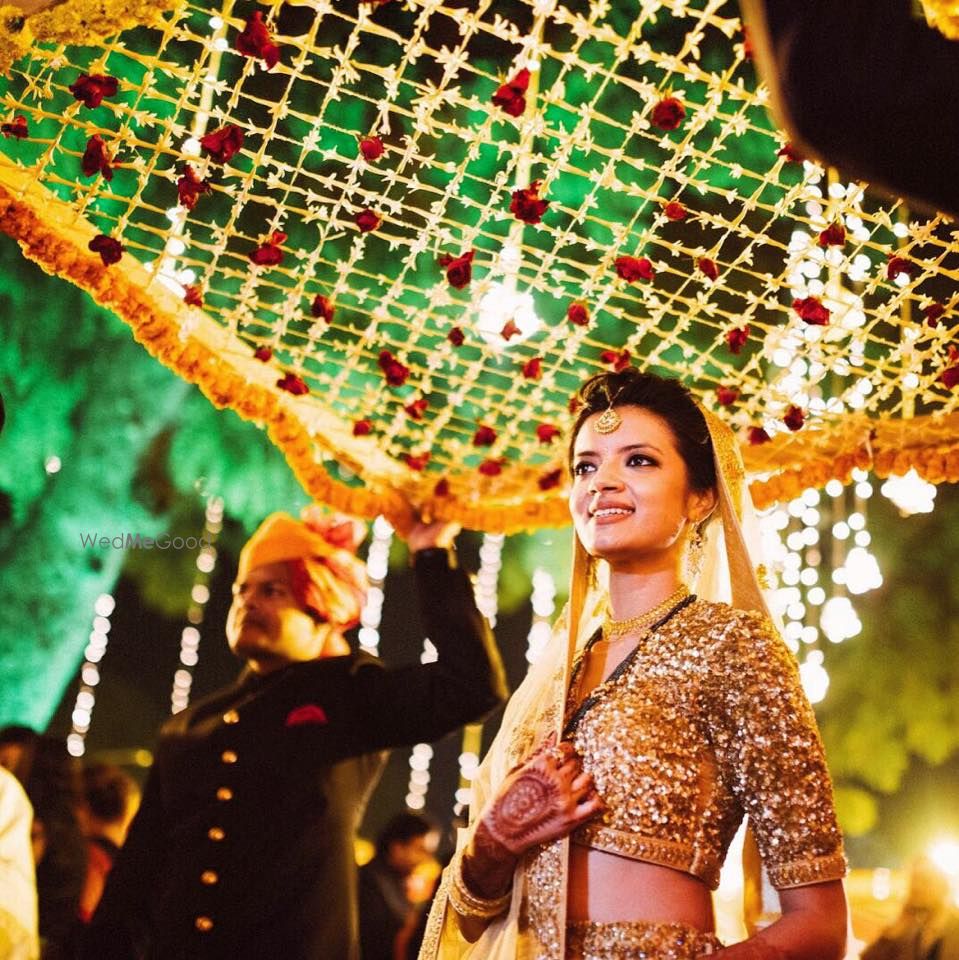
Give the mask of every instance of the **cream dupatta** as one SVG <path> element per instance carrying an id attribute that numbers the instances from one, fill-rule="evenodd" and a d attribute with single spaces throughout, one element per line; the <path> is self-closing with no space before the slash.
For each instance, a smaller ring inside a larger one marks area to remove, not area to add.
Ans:
<path id="1" fill-rule="evenodd" d="M 606 601 L 603 562 L 593 562 L 574 534 L 570 600 L 554 627 L 552 639 L 509 701 L 499 730 L 472 783 L 471 826 L 458 834 L 457 857 L 467 845 L 477 819 L 510 771 L 532 753 L 551 732 L 561 739 L 572 662 L 601 623 Z M 528 852 L 514 872 L 512 899 L 508 911 L 489 925 L 477 942 L 468 944 L 459 932 L 454 912 L 448 901 L 450 867 L 445 871 L 430 913 L 419 960 L 564 960 L 569 842 L 568 836 Z M 759 549 L 759 530 L 746 487 L 742 460 L 731 428 L 709 412 L 703 410 L 713 445 L 719 496 L 717 519 L 707 525 L 700 573 L 690 588 L 703 599 L 726 601 L 739 608 L 769 613 L 746 542 Z"/>

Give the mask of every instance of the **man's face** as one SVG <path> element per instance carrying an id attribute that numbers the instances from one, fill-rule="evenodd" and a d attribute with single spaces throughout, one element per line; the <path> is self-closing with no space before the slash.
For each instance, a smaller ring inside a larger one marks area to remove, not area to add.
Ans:
<path id="1" fill-rule="evenodd" d="M 226 633 L 230 649 L 236 656 L 249 661 L 257 672 L 267 672 L 290 663 L 311 660 L 318 657 L 323 649 L 325 639 L 324 630 L 296 601 L 291 587 L 288 568 L 283 562 L 256 567 L 249 571 L 243 581 L 234 584 L 233 600 L 227 620 Z"/>
<path id="2" fill-rule="evenodd" d="M 435 854 L 439 841 L 439 834 L 435 831 L 431 831 L 423 835 L 414 837 L 407 841 L 394 841 L 389 847 L 389 863 L 392 868 L 403 875 L 409 875 L 418 867 L 432 858 Z"/>

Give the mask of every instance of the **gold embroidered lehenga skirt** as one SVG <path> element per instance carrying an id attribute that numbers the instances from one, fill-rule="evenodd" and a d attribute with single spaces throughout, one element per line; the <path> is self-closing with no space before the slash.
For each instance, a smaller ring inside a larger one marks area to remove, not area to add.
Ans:
<path id="1" fill-rule="evenodd" d="M 716 954 L 723 946 L 712 933 L 704 933 L 684 924 L 672 923 L 667 924 L 635 921 L 604 923 L 584 921 L 568 923 L 567 927 L 566 946 L 566 960 L 696 960 Z"/>

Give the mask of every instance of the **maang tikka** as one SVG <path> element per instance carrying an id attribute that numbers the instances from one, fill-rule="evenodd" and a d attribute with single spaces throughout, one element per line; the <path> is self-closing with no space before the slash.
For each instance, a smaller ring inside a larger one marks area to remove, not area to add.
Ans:
<path id="1" fill-rule="evenodd" d="M 610 397 L 607 387 L 606 391 L 609 404 L 607 409 L 601 414 L 595 425 L 595 430 L 600 433 L 605 435 L 615 432 L 622 424 L 622 417 L 618 414 L 614 408 L 614 402 L 623 388 L 622 385 L 614 397 Z"/>

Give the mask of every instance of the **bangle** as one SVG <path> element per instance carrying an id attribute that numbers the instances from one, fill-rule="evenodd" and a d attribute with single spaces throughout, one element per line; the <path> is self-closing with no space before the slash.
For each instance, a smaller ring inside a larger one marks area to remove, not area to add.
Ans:
<path id="1" fill-rule="evenodd" d="M 462 877 L 462 857 L 458 856 L 452 867 L 449 894 L 450 903 L 454 910 L 462 917 L 490 920 L 500 915 L 509 908 L 512 898 L 512 889 L 500 897 L 492 899 L 481 898 L 470 891 Z"/>

